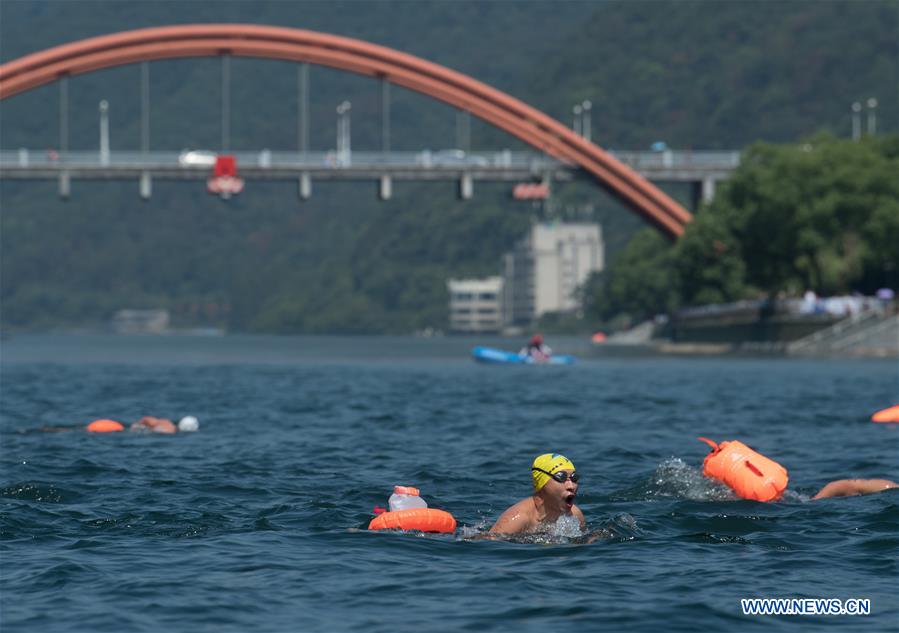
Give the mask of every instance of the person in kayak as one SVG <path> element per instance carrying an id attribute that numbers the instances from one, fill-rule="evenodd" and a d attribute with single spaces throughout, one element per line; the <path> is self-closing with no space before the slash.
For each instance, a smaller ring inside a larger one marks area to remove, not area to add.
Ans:
<path id="1" fill-rule="evenodd" d="M 534 460 L 531 471 L 534 490 L 534 494 L 520 501 L 505 511 L 489 531 L 492 534 L 511 534 L 541 532 L 547 530 L 561 518 L 572 517 L 578 521 L 581 531 L 587 526 L 583 513 L 574 503 L 577 494 L 579 477 L 574 465 L 568 458 L 559 454 L 547 453 L 539 456 Z"/>
<path id="2" fill-rule="evenodd" d="M 524 358 L 529 357 L 538 362 L 544 362 L 548 360 L 552 354 L 551 348 L 543 342 L 543 336 L 538 333 L 533 335 L 528 344 L 520 350 L 519 355 Z"/>

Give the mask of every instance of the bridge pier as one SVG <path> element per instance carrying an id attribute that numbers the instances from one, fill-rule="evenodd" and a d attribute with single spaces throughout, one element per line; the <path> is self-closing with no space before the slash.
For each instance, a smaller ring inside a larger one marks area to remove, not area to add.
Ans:
<path id="1" fill-rule="evenodd" d="M 311 190 L 312 186 L 310 173 L 306 172 L 300 174 L 298 185 L 298 192 L 301 200 L 308 200 L 311 196 Z"/>
<path id="2" fill-rule="evenodd" d="M 59 195 L 61 199 L 66 200 L 70 197 L 71 189 L 70 171 L 64 170 L 59 173 Z"/>
<path id="3" fill-rule="evenodd" d="M 710 203 L 714 199 L 717 185 L 717 179 L 711 176 L 707 176 L 698 181 L 691 182 L 691 202 L 694 212 L 699 210 L 701 205 Z"/>
<path id="4" fill-rule="evenodd" d="M 143 171 L 139 181 L 139 195 L 142 200 L 150 200 L 152 193 L 152 179 L 149 172 Z"/>
<path id="5" fill-rule="evenodd" d="M 459 198 L 463 200 L 468 200 L 472 198 L 473 192 L 473 180 L 470 173 L 464 173 L 459 180 Z"/>
<path id="6" fill-rule="evenodd" d="M 702 201 L 705 203 L 710 203 L 714 199 L 716 187 L 716 180 L 710 176 L 702 180 L 701 189 Z"/>
<path id="7" fill-rule="evenodd" d="M 379 186 L 379 198 L 383 201 L 391 199 L 392 195 L 392 178 L 388 175 L 385 174 L 380 177 Z"/>

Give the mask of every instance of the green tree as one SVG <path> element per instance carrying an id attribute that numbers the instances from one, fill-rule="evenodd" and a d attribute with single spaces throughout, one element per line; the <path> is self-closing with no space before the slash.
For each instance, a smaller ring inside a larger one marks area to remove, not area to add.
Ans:
<path id="1" fill-rule="evenodd" d="M 673 249 L 670 242 L 654 229 L 646 228 L 637 233 L 608 269 L 592 278 L 587 290 L 587 311 L 589 316 L 600 321 L 608 321 L 616 317 L 626 316 L 629 322 L 639 321 L 671 310 L 677 303 L 676 290 L 674 286 Z"/>
<path id="2" fill-rule="evenodd" d="M 745 153 L 740 169 L 721 190 L 716 200 L 697 216 L 678 245 L 676 259 L 682 300 L 686 303 L 731 301 L 761 292 L 774 295 L 783 290 L 798 292 L 808 287 L 824 295 L 857 291 L 870 292 L 889 282 L 897 263 L 896 245 L 899 241 L 899 163 L 893 138 L 852 142 L 821 134 L 797 144 L 786 145 L 756 144 Z"/>

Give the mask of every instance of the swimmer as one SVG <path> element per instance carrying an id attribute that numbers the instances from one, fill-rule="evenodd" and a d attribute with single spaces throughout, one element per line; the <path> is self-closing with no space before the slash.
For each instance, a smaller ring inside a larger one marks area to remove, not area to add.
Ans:
<path id="1" fill-rule="evenodd" d="M 726 485 L 740 498 L 766 502 L 780 500 L 788 482 L 788 472 L 778 463 L 760 454 L 738 441 L 722 442 L 720 445 L 706 438 L 701 437 L 697 439 L 709 444 L 712 450 L 705 458 L 703 466 L 703 474 Z M 885 479 L 844 479 L 828 482 L 811 500 L 872 494 L 899 487 L 898 483 Z"/>
<path id="2" fill-rule="evenodd" d="M 812 499 L 815 500 L 836 497 L 856 496 L 877 493 L 890 489 L 899 488 L 899 484 L 893 481 L 884 479 L 844 479 L 831 482 L 824 486 Z"/>
<path id="3" fill-rule="evenodd" d="M 145 416 L 130 426 L 131 432 L 148 432 L 166 434 L 176 434 L 177 428 L 171 420 L 162 418 L 158 418 L 150 416 Z"/>
<path id="4" fill-rule="evenodd" d="M 489 531 L 492 534 L 508 534 L 540 532 L 546 530 L 564 516 L 572 516 L 578 520 L 582 531 L 586 524 L 583 512 L 573 503 L 577 494 L 579 477 L 572 462 L 562 455 L 548 453 L 539 456 L 534 460 L 531 471 L 534 489 L 533 495 L 520 501 L 505 511 Z"/>
<path id="5" fill-rule="evenodd" d="M 145 416 L 130 426 L 130 430 L 136 432 L 149 432 L 165 434 L 174 434 L 178 432 L 189 432 L 198 430 L 198 420 L 193 416 L 187 416 L 181 419 L 176 426 L 171 420 L 149 416 Z"/>

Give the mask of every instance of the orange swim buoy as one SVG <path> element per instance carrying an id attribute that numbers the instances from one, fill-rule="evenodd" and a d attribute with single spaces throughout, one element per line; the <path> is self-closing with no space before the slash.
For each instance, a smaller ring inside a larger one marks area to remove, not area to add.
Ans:
<path id="1" fill-rule="evenodd" d="M 453 516 L 446 511 L 429 508 L 416 508 L 391 512 L 385 512 L 375 517 L 368 526 L 368 530 L 395 529 L 442 533 L 452 533 L 456 527 L 456 522 Z"/>
<path id="2" fill-rule="evenodd" d="M 100 419 L 92 422 L 87 425 L 87 431 L 90 432 L 99 433 L 118 432 L 124 430 L 124 426 L 119 422 L 107 419 Z"/>
<path id="3" fill-rule="evenodd" d="M 871 420 L 872 422 L 885 423 L 899 423 L 899 404 L 879 411 L 872 415 Z"/>
<path id="4" fill-rule="evenodd" d="M 758 453 L 739 441 L 726 441 L 719 444 L 700 436 L 699 440 L 707 443 L 713 449 L 704 460 L 703 473 L 727 485 L 741 498 L 760 501 L 770 501 L 778 499 L 786 488 L 789 480 L 787 471 L 778 463 Z"/>

